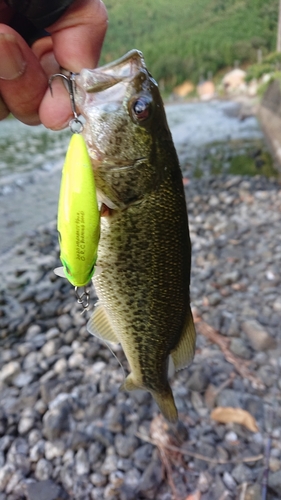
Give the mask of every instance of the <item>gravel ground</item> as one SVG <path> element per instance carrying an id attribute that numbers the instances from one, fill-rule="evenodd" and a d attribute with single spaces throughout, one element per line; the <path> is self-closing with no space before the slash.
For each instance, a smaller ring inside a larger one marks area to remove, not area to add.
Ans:
<path id="1" fill-rule="evenodd" d="M 29 234 L 8 253 L 1 256 L 0 317 L 0 500 L 139 500 L 210 500 L 229 499 L 260 500 L 265 460 L 265 449 L 272 437 L 269 459 L 268 500 L 276 500 L 281 498 L 281 447 L 280 370 L 281 270 L 281 189 L 276 182 L 263 178 L 217 177 L 190 181 L 186 188 L 193 252 L 191 294 L 198 335 L 196 356 L 192 365 L 175 376 L 172 385 L 180 417 L 178 426 L 167 425 L 149 394 L 143 392 L 123 393 L 118 390 L 123 378 L 121 367 L 108 348 L 86 332 L 86 322 L 96 299 L 92 290 L 90 310 L 82 315 L 69 282 L 55 276 L 52 269 L 59 264 L 55 222 L 40 228 Z M 252 415 L 256 428 L 249 430 L 247 426 L 232 422 L 218 423 L 210 415 L 215 407 L 242 408 Z M 117 346 L 113 350 L 126 369 L 127 365 L 121 349 Z"/>

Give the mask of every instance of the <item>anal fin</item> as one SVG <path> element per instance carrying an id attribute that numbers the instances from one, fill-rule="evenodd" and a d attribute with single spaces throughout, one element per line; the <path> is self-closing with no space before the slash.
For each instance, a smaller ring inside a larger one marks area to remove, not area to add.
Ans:
<path id="1" fill-rule="evenodd" d="M 192 314 L 189 306 L 184 327 L 181 337 L 175 349 L 171 352 L 171 356 L 176 370 L 177 371 L 186 367 L 189 365 L 193 358 L 195 350 L 196 338 L 196 333 L 195 329 Z"/>
<path id="2" fill-rule="evenodd" d="M 119 343 L 119 339 L 114 331 L 107 313 L 105 309 L 102 304 L 97 304 L 93 313 L 87 325 L 87 330 L 92 334 L 105 341 L 115 343 Z"/>

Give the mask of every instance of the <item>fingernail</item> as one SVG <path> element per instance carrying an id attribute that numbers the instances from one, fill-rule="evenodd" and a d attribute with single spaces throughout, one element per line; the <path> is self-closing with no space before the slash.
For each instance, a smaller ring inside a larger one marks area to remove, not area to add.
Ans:
<path id="1" fill-rule="evenodd" d="M 11 34 L 0 33 L 0 55 L 1 53 L 0 62 L 0 78 L 7 80 L 13 80 L 23 74 L 26 66 L 26 63 L 24 59 L 20 48 L 18 44 L 15 36 Z"/>

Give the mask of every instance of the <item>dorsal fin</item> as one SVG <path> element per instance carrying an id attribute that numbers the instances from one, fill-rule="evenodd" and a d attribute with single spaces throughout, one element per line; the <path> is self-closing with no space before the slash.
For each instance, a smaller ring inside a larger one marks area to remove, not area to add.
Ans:
<path id="1" fill-rule="evenodd" d="M 87 330 L 92 334 L 103 340 L 108 342 L 119 343 L 119 340 L 114 331 L 109 318 L 103 305 L 99 303 L 96 306 L 94 311 L 87 325 Z"/>
<path id="2" fill-rule="evenodd" d="M 189 306 L 186 318 L 185 325 L 180 339 L 175 349 L 171 352 L 171 356 L 173 360 L 176 372 L 177 371 L 186 367 L 189 365 L 193 358 L 195 350 L 196 338 L 196 333 L 193 321 L 193 319 L 190 307 Z"/>

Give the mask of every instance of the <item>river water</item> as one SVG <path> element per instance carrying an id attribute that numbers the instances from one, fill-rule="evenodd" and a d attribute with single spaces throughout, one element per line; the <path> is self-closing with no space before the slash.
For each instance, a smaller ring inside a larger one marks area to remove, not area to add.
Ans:
<path id="1" fill-rule="evenodd" d="M 53 220 L 56 216 L 61 170 L 70 136 L 70 130 L 53 132 L 41 126 L 33 127 L 27 126 L 13 119 L 8 119 L 0 122 L 0 252 L 8 248 L 27 231 L 31 231 L 39 225 Z M 241 120 L 238 103 L 233 102 L 213 101 L 191 103 L 169 104 L 166 107 L 167 116 L 180 161 L 184 177 L 189 178 L 224 173 L 264 173 L 268 175 L 274 174 L 271 158 L 267 151 L 263 135 L 255 117 L 251 116 Z"/>

